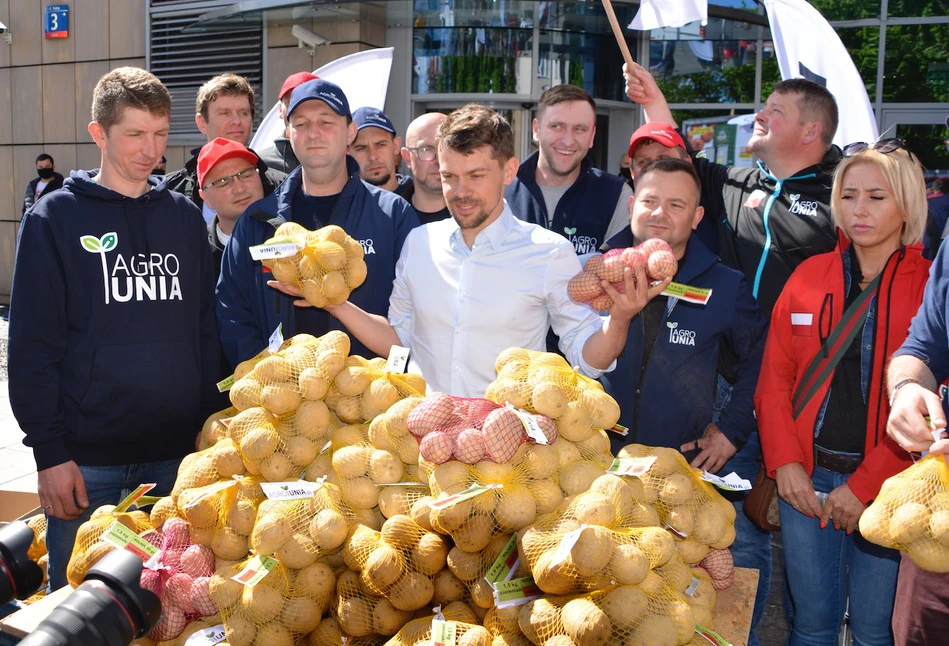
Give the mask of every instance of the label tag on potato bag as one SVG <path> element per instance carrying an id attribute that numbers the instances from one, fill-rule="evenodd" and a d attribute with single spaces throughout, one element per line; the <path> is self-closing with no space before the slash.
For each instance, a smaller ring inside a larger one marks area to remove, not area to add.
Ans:
<path id="1" fill-rule="evenodd" d="M 488 569 L 485 574 L 485 580 L 492 585 L 500 581 L 508 581 L 516 570 L 519 564 L 519 556 L 517 548 L 517 533 L 515 532 L 502 550 L 500 554 L 494 562 Z"/>
<path id="2" fill-rule="evenodd" d="M 662 293 L 664 295 L 674 297 L 688 302 L 702 305 L 706 305 L 710 299 L 712 292 L 712 288 L 700 288 L 673 282 L 671 282 Z"/>
<path id="3" fill-rule="evenodd" d="M 701 479 L 710 483 L 721 489 L 729 491 L 747 491 L 752 489 L 752 485 L 747 479 L 743 479 L 734 472 L 732 472 L 723 477 L 720 477 L 703 470 L 701 475 Z"/>
<path id="4" fill-rule="evenodd" d="M 225 640 L 225 626 L 222 624 L 216 626 L 198 631 L 191 635 L 185 642 L 185 646 L 213 646 Z"/>
<path id="5" fill-rule="evenodd" d="M 632 476 L 637 477 L 647 473 L 656 460 L 657 456 L 644 456 L 646 457 L 626 458 L 615 458 L 612 464 L 606 471 L 608 473 L 621 476 Z"/>
<path id="6" fill-rule="evenodd" d="M 235 378 L 233 374 L 218 382 L 217 382 L 216 386 L 219 392 L 223 393 L 230 390 L 233 386 L 235 382 Z"/>
<path id="7" fill-rule="evenodd" d="M 251 560 L 240 573 L 232 577 L 232 580 L 239 582 L 248 587 L 253 587 L 263 579 L 278 563 L 276 559 L 266 556 L 258 555 Z"/>
<path id="8" fill-rule="evenodd" d="M 433 646 L 455 646 L 456 642 L 457 626 L 455 622 L 447 621 L 435 618 L 432 622 L 431 637 Z"/>
<path id="9" fill-rule="evenodd" d="M 101 537 L 102 540 L 120 549 L 124 549 L 133 553 L 140 557 L 143 561 L 147 561 L 159 551 L 157 547 L 153 546 L 133 531 L 117 520 L 116 520 Z"/>
<path id="10" fill-rule="evenodd" d="M 492 484 L 484 485 L 474 484 L 464 491 L 428 502 L 430 508 L 436 510 L 442 510 L 486 492 L 495 489 L 503 488 L 503 484 Z"/>
<path id="11" fill-rule="evenodd" d="M 284 341 L 282 330 L 282 323 L 281 321 L 270 337 L 268 343 L 268 348 L 271 353 L 277 353 L 282 345 Z"/>
<path id="12" fill-rule="evenodd" d="M 282 500 L 309 499 L 313 497 L 314 493 L 322 487 L 322 482 L 313 482 L 298 480 L 299 481 L 277 482 L 260 482 L 259 484 L 266 497 L 271 500 Z"/>
<path id="13" fill-rule="evenodd" d="M 188 501 L 186 505 L 184 505 L 184 509 L 189 509 L 193 508 L 203 500 L 208 497 L 235 486 L 238 484 L 236 479 L 232 479 L 228 480 L 222 480 L 212 485 L 208 485 L 198 496 Z"/>
<path id="14" fill-rule="evenodd" d="M 400 374 L 404 373 L 406 368 L 409 354 L 409 349 L 398 345 L 391 346 L 384 372 Z"/>
<path id="15" fill-rule="evenodd" d="M 253 260 L 258 261 L 268 259 L 286 258 L 294 256 L 301 250 L 293 240 L 287 239 L 281 239 L 265 244 L 248 247 Z"/>
<path id="16" fill-rule="evenodd" d="M 523 425 L 527 434 L 535 443 L 540 444 L 547 445 L 548 441 L 545 434 L 532 414 L 515 408 L 508 403 L 508 408 L 519 418 Z"/>
<path id="17" fill-rule="evenodd" d="M 122 513 L 134 507 L 137 502 L 156 486 L 155 482 L 154 483 L 141 484 L 134 490 L 116 506 L 112 513 L 115 515 Z"/>
<path id="18" fill-rule="evenodd" d="M 582 532 L 589 526 L 584 523 L 581 527 L 569 532 L 562 537 L 554 557 L 555 562 L 562 562 L 568 558 L 572 549 L 578 541 Z"/>
<path id="19" fill-rule="evenodd" d="M 496 583 L 494 593 L 496 608 L 503 608 L 513 606 L 522 605 L 541 597 L 543 593 L 536 584 L 532 577 L 529 576 L 520 578 Z"/>
<path id="20" fill-rule="evenodd" d="M 684 592 L 687 596 L 693 597 L 698 587 L 701 582 L 701 578 L 693 577 L 691 582 Z"/>
<path id="21" fill-rule="evenodd" d="M 695 629 L 695 633 L 709 644 L 713 646 L 732 646 L 732 644 L 718 634 L 711 630 L 700 625 L 696 625 Z"/>

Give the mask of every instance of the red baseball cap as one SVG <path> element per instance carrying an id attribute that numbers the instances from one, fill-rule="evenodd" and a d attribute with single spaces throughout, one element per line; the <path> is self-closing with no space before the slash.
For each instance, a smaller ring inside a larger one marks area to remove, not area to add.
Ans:
<path id="1" fill-rule="evenodd" d="M 278 96 L 278 100 L 281 100 L 294 89 L 305 82 L 319 78 L 319 77 L 309 72 L 298 72 L 287 77 L 281 88 Z"/>
<path id="2" fill-rule="evenodd" d="M 233 158 L 242 158 L 256 167 L 259 157 L 240 143 L 219 137 L 204 145 L 198 155 L 197 169 L 198 187 L 203 188 L 205 184 L 205 178 L 217 163 L 226 159 Z"/>
<path id="3" fill-rule="evenodd" d="M 633 154 L 640 143 L 645 140 L 650 139 L 659 143 L 669 148 L 676 147 L 686 148 L 684 141 L 681 136 L 673 126 L 669 124 L 658 122 L 651 122 L 642 126 L 632 134 L 627 154 L 632 158 Z"/>

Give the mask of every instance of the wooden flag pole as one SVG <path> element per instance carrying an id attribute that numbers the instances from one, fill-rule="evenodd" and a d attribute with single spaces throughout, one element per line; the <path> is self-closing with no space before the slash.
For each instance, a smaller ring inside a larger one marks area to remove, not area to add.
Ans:
<path id="1" fill-rule="evenodd" d="M 626 42 L 624 34 L 621 27 L 618 22 L 610 0 L 601 0 L 605 11 L 612 28 L 615 37 L 623 55 L 627 70 L 631 71 L 633 68 L 633 59 Z"/>

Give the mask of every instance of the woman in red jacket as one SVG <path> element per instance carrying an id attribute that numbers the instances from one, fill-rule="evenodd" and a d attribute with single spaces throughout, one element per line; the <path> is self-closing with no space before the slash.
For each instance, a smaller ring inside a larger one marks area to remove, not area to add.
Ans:
<path id="1" fill-rule="evenodd" d="M 867 543 L 856 530 L 858 519 L 885 479 L 910 465 L 908 456 L 884 432 L 889 410 L 884 381 L 885 364 L 907 335 L 909 323 L 921 303 L 930 263 L 922 258 L 920 242 L 927 218 L 925 187 L 920 166 L 899 140 L 886 140 L 869 147 L 863 144 L 848 146 L 834 177 L 831 210 L 840 234 L 838 249 L 806 260 L 792 274 L 774 308 L 755 400 L 763 454 L 768 473 L 777 480 L 781 523 L 790 595 L 791 645 L 835 645 L 849 597 L 849 615 L 855 645 L 893 644 L 890 623 L 899 563 L 899 553 Z"/>

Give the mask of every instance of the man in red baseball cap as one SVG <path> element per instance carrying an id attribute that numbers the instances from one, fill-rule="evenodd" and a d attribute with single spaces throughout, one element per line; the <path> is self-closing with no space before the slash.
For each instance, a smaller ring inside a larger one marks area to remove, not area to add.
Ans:
<path id="1" fill-rule="evenodd" d="M 203 147 L 198 155 L 197 172 L 198 184 L 201 197 L 217 213 L 209 226 L 208 235 L 215 266 L 215 276 L 219 275 L 224 248 L 230 238 L 235 224 L 240 216 L 250 205 L 264 197 L 263 187 L 257 166 L 258 156 L 240 143 L 222 138 L 215 138 Z"/>
<path id="2" fill-rule="evenodd" d="M 260 158 L 266 163 L 269 168 L 276 169 L 287 174 L 300 165 L 291 147 L 285 128 L 283 135 L 274 140 L 272 144 L 267 146 L 260 151 Z M 308 81 L 320 78 L 316 75 L 305 71 L 292 74 L 285 79 L 278 94 L 280 118 L 287 127 L 286 118 L 292 92 L 297 87 Z"/>

